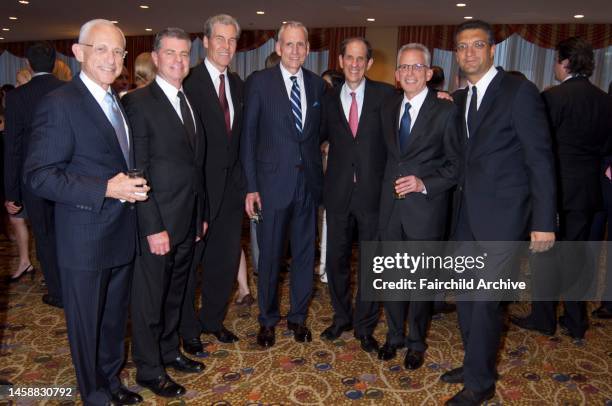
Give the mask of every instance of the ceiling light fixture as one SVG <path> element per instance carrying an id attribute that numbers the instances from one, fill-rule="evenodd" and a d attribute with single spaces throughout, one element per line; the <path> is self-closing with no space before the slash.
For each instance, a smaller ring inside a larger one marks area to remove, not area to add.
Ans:
<path id="1" fill-rule="evenodd" d="M 8 28 L 2 28 L 2 31 L 10 31 L 10 29 Z"/>
<path id="2" fill-rule="evenodd" d="M 578 14 L 573 16 L 575 17 L 573 18 L 580 19 L 584 18 L 584 15 L 580 14 Z"/>
<path id="3" fill-rule="evenodd" d="M 456 6 L 459 7 L 466 7 L 466 4 L 464 3 L 457 3 Z"/>
<path id="4" fill-rule="evenodd" d="M 25 0 L 19 0 L 19 3 L 26 5 L 29 4 L 29 1 Z"/>
<path id="5" fill-rule="evenodd" d="M 286 24 L 288 22 L 286 21 L 282 21 L 282 24 Z"/>
<path id="6" fill-rule="evenodd" d="M 149 6 L 147 5 L 140 5 L 139 7 L 142 9 L 149 9 Z"/>
<path id="7" fill-rule="evenodd" d="M 471 16 L 464 16 L 464 19 L 469 20 L 474 18 Z"/>
<path id="8" fill-rule="evenodd" d="M 5 38 L 4 37 L 0 37 L 0 40 L 4 40 Z"/>
<path id="9" fill-rule="evenodd" d="M 261 11 L 256 11 L 256 14 L 260 15 L 264 15 L 265 13 L 266 12 L 259 10 Z"/>
<path id="10" fill-rule="evenodd" d="M 145 31 L 150 31 L 148 32 L 152 31 L 152 28 L 145 28 Z"/>
<path id="11" fill-rule="evenodd" d="M 367 18 L 366 20 L 369 22 L 374 22 L 375 20 L 375 18 Z"/>
<path id="12" fill-rule="evenodd" d="M 111 20 L 111 23 L 116 24 L 118 24 L 120 22 L 116 20 Z"/>
<path id="13" fill-rule="evenodd" d="M 18 20 L 18 17 L 10 16 L 9 19 L 12 20 Z"/>

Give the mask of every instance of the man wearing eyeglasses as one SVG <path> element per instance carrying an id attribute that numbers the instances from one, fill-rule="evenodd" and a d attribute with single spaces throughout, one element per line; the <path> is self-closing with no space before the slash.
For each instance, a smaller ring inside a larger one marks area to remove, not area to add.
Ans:
<path id="1" fill-rule="evenodd" d="M 551 249 L 555 239 L 555 178 L 550 136 L 543 102 L 535 85 L 529 81 L 494 67 L 495 43 L 491 26 L 483 21 L 469 21 L 458 26 L 455 36 L 457 60 L 468 81 L 468 87 L 457 92 L 454 97 L 460 112 L 464 156 L 458 185 L 452 237 L 457 241 L 472 242 L 500 241 L 513 242 L 530 238 L 532 251 L 539 252 Z M 451 370 L 442 375 L 441 380 L 447 383 L 464 383 L 464 388 L 448 401 L 447 405 L 477 405 L 495 396 L 496 359 L 501 337 L 502 318 L 499 299 L 488 297 L 484 296 L 472 297 L 457 302 L 458 317 L 465 354 L 462 366 Z M 491 278 L 505 270 L 516 269 L 514 244 L 499 248 L 487 243 L 490 248 L 482 277 Z"/>
<path id="2" fill-rule="evenodd" d="M 243 82 L 237 74 L 230 71 L 229 66 L 235 53 L 240 31 L 239 23 L 232 16 L 221 14 L 210 17 L 205 23 L 204 43 L 207 53 L 204 63 L 194 68 L 185 81 L 185 90 L 202 120 L 206 135 L 207 153 L 205 163 L 209 226 L 206 240 L 198 243 L 181 316 L 180 334 L 183 340 L 183 348 L 187 353 L 196 354 L 203 352 L 200 336 L 202 332 L 212 334 L 222 343 L 238 342 L 238 337 L 226 328 L 223 324 L 239 267 L 241 249 L 240 244 L 246 183 L 239 159 L 240 136 L 242 123 L 242 102 Z M 201 308 L 196 315 L 194 307 L 197 280 L 196 268 L 202 263 Z"/>
<path id="3" fill-rule="evenodd" d="M 24 166 L 25 181 L 32 191 L 41 197 L 55 202 L 57 255 L 62 283 L 64 309 L 71 352 L 81 398 L 86 405 L 131 404 L 142 402 L 141 397 L 123 387 L 118 375 L 124 360 L 123 349 L 133 262 L 137 246 L 136 211 L 133 203 L 146 200 L 149 188 L 142 177 L 131 178 L 124 173 L 133 167 L 133 142 L 126 116 L 110 86 L 121 71 L 125 54 L 125 39 L 122 32 L 108 20 L 92 20 L 80 27 L 79 42 L 71 47 L 82 68 L 82 72 L 69 83 L 50 93 L 41 103 L 34 120 L 30 146 Z"/>
<path id="4" fill-rule="evenodd" d="M 131 302 L 133 339 L 132 356 L 137 368 L 136 382 L 162 397 L 176 397 L 185 393 L 185 388 L 172 380 L 166 373 L 166 367 L 185 373 L 198 373 L 204 370 L 204 365 L 188 358 L 180 352 L 178 329 L 182 304 L 193 258 L 195 241 L 204 235 L 207 225 L 204 221 L 205 194 L 204 173 L 205 140 L 199 119 L 183 89 L 182 83 L 189 71 L 191 40 L 188 34 L 180 28 L 166 28 L 157 34 L 151 55 L 158 74 L 151 84 L 128 94 L 123 99 L 133 131 L 136 166 L 143 171 L 152 189 L 148 200 L 137 205 L 138 219 L 141 241 L 141 254 L 136 258 Z"/>
<path id="5" fill-rule="evenodd" d="M 395 76 L 403 90 L 402 94 L 388 98 L 381 108 L 382 126 L 387 153 L 387 159 L 381 192 L 379 224 L 381 241 L 439 241 L 445 237 L 451 193 L 457 179 L 460 140 L 456 124 L 458 115 L 456 107 L 452 102 L 438 98 L 436 92 L 427 89 L 427 82 L 432 76 L 430 51 L 423 44 L 411 43 L 402 46 L 398 52 Z M 411 301 L 409 308 L 409 336 L 405 337 L 404 326 L 408 305 L 407 301 L 388 301 L 384 303 L 388 327 L 386 341 L 378 354 L 379 359 L 388 360 L 395 357 L 398 348 L 408 347 L 403 366 L 412 370 L 422 367 L 426 347 L 425 339 L 432 312 L 432 302 L 426 298 Z"/>

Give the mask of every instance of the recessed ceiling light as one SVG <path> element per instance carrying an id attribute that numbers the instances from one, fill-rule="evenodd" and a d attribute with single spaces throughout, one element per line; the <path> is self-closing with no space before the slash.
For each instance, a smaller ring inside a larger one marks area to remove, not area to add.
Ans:
<path id="1" fill-rule="evenodd" d="M 145 28 L 145 31 L 152 31 L 152 28 Z"/>
<path id="2" fill-rule="evenodd" d="M 29 1 L 25 0 L 19 0 L 19 3 L 26 5 L 29 4 Z"/>
<path id="3" fill-rule="evenodd" d="M 286 24 L 288 22 L 286 21 L 282 21 L 282 24 Z"/>
<path id="4" fill-rule="evenodd" d="M 261 11 L 256 11 L 256 14 L 260 15 L 264 15 L 265 13 L 266 12 L 259 10 Z"/>
<path id="5" fill-rule="evenodd" d="M 375 20 L 375 18 L 367 18 L 366 20 L 369 22 L 374 22 Z"/>
<path id="6" fill-rule="evenodd" d="M 18 20 L 18 17 L 10 16 L 9 19 L 12 20 Z"/>
<path id="7" fill-rule="evenodd" d="M 10 31 L 10 29 L 8 28 L 2 28 L 2 31 Z"/>
<path id="8" fill-rule="evenodd" d="M 116 20 L 111 20 L 110 22 L 114 24 L 118 24 L 120 22 Z"/>
<path id="9" fill-rule="evenodd" d="M 469 19 L 473 19 L 473 17 L 471 16 L 465 16 L 464 19 L 469 20 Z"/>
<path id="10" fill-rule="evenodd" d="M 139 7 L 142 9 L 149 9 L 149 6 L 147 5 L 140 5 Z"/>
<path id="11" fill-rule="evenodd" d="M 579 19 L 584 18 L 584 15 L 580 14 L 576 14 L 578 15 L 574 15 L 574 18 Z"/>
<path id="12" fill-rule="evenodd" d="M 4 37 L 0 37 L 0 40 L 4 40 L 5 38 Z"/>
<path id="13" fill-rule="evenodd" d="M 464 3 L 457 3 L 456 6 L 459 7 L 466 7 L 466 4 Z"/>

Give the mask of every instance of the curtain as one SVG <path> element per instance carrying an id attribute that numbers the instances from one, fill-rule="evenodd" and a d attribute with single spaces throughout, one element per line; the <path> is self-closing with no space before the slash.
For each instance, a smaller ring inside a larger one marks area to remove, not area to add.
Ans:
<path id="1" fill-rule="evenodd" d="M 528 41 L 544 48 L 554 48 L 560 40 L 573 36 L 581 36 L 593 45 L 594 49 L 606 48 L 612 46 L 612 24 L 501 24 L 492 26 L 497 44 L 516 33 Z M 454 39 L 455 25 L 437 25 L 435 26 L 404 26 L 398 28 L 398 46 L 411 42 L 419 42 L 431 49 L 454 50 Z"/>
<path id="2" fill-rule="evenodd" d="M 555 53 L 554 49 L 545 48 L 529 42 L 517 34 L 513 35 L 496 45 L 495 57 L 495 65 L 500 66 L 507 70 L 514 70 L 522 72 L 526 77 L 537 85 L 539 89 L 543 90 L 556 84 L 553 67 L 555 62 Z M 608 86 L 612 78 L 612 45 L 605 48 L 594 50 L 595 64 L 595 70 L 590 79 L 592 83 L 607 92 Z M 453 92 L 457 87 L 456 80 L 458 68 L 453 50 L 434 49 L 432 60 L 432 65 L 437 65 L 443 68 L 446 76 L 445 89 Z"/>

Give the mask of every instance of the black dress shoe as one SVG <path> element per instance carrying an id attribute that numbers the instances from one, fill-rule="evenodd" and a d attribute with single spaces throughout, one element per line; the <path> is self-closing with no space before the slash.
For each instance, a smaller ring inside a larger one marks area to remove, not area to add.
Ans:
<path id="1" fill-rule="evenodd" d="M 567 321 L 566 316 L 560 316 L 558 320 L 559 324 L 561 328 L 562 334 L 566 335 L 575 340 L 582 340 L 584 339 L 586 330 L 584 330 L 580 332 L 575 332 L 571 330 L 570 329 Z"/>
<path id="2" fill-rule="evenodd" d="M 195 338 L 187 339 L 183 339 L 183 350 L 188 353 L 192 355 L 201 355 L 203 352 L 203 346 L 201 341 L 199 337 L 193 337 Z"/>
<path id="3" fill-rule="evenodd" d="M 592 312 L 592 316 L 593 316 L 600 319 L 612 319 L 612 310 L 611 310 L 607 307 L 603 305 L 602 305 L 596 309 Z"/>
<path id="4" fill-rule="evenodd" d="M 385 342 L 383 346 L 378 351 L 378 359 L 387 361 L 388 360 L 395 358 L 396 354 L 396 350 L 405 346 L 403 345 L 392 345 L 387 342 Z"/>
<path id="5" fill-rule="evenodd" d="M 335 325 L 337 324 L 332 324 L 323 331 L 320 336 L 323 339 L 331 341 L 335 340 L 341 336 L 343 332 L 352 330 L 352 324 L 346 324 L 341 326 Z"/>
<path id="6" fill-rule="evenodd" d="M 465 388 L 464 388 L 445 403 L 446 406 L 475 406 L 479 405 L 488 400 L 494 397 L 495 393 L 495 385 L 492 385 L 491 387 L 483 391 L 475 391 Z"/>
<path id="7" fill-rule="evenodd" d="M 464 382 L 463 367 L 459 367 L 448 371 L 441 375 L 440 380 L 443 382 L 450 384 L 455 384 L 462 383 Z"/>
<path id="8" fill-rule="evenodd" d="M 294 338 L 296 342 L 312 342 L 312 336 L 310 330 L 302 323 L 295 323 L 288 321 L 287 326 L 289 330 L 293 331 Z"/>
<path id="9" fill-rule="evenodd" d="M 205 367 L 203 363 L 196 361 L 190 359 L 181 354 L 180 354 L 176 358 L 169 362 L 165 364 L 166 367 L 170 367 L 176 370 L 181 372 L 192 373 L 198 373 L 203 371 Z"/>
<path id="10" fill-rule="evenodd" d="M 523 318 L 512 316 L 510 318 L 510 322 L 515 325 L 523 329 L 537 332 L 547 336 L 553 336 L 555 333 L 554 328 L 553 330 L 549 329 L 543 329 L 537 326 L 532 320 L 529 316 Z"/>
<path id="11" fill-rule="evenodd" d="M 143 399 L 140 395 L 134 392 L 130 391 L 126 388 L 121 386 L 118 390 L 112 393 L 111 399 L 115 404 L 124 405 L 131 405 L 143 402 Z"/>
<path id="12" fill-rule="evenodd" d="M 257 335 L 257 344 L 262 347 L 270 347 L 274 346 L 275 342 L 275 327 L 270 327 L 260 326 L 260 329 Z"/>
<path id="13" fill-rule="evenodd" d="M 360 342 L 361 349 L 366 352 L 370 353 L 379 350 L 379 345 L 376 339 L 371 335 L 366 335 L 364 336 L 357 337 L 357 338 Z"/>
<path id="14" fill-rule="evenodd" d="M 223 343 L 231 343 L 239 341 L 239 339 L 235 334 L 228 330 L 224 327 L 223 326 L 220 330 L 214 331 L 204 331 L 204 333 L 209 334 L 211 334 L 215 336 L 217 340 Z"/>
<path id="15" fill-rule="evenodd" d="M 152 380 L 142 380 L 136 379 L 136 383 L 142 387 L 146 388 L 150 390 L 154 393 L 159 396 L 166 397 L 176 397 L 181 396 L 186 393 L 185 388 L 173 381 L 170 377 L 166 375 L 162 375 Z"/>
<path id="16" fill-rule="evenodd" d="M 63 309 L 63 305 L 61 301 L 57 298 L 48 294 L 44 294 L 42 298 L 42 302 L 53 307 L 60 308 L 58 309 Z"/>
<path id="17" fill-rule="evenodd" d="M 423 365 L 424 361 L 424 352 L 411 349 L 408 349 L 404 361 L 404 367 L 409 370 L 415 370 L 419 368 Z"/>

